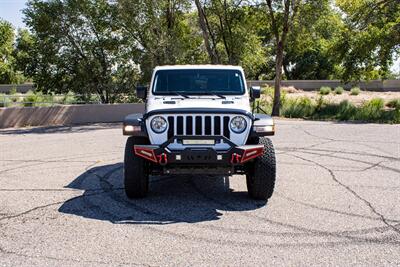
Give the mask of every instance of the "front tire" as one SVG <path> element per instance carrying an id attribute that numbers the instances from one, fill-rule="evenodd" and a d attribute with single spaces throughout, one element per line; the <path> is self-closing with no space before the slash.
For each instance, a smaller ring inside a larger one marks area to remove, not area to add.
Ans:
<path id="1" fill-rule="evenodd" d="M 256 159 L 252 162 L 247 165 L 247 169 L 246 180 L 248 192 L 249 196 L 254 199 L 261 200 L 268 200 L 272 196 L 274 189 L 276 177 L 276 164 L 275 153 L 273 145 L 270 139 L 266 138 L 259 138 L 258 144 L 264 144 L 264 154 Z"/>
<path id="2" fill-rule="evenodd" d="M 139 145 L 148 144 L 148 140 L 141 138 L 133 137 L 129 137 L 126 143 L 124 159 L 124 178 L 125 192 L 128 198 L 132 199 L 135 198 L 141 198 L 146 196 L 148 192 L 149 184 L 149 165 L 144 159 L 137 156 L 134 152 L 134 145 Z"/>

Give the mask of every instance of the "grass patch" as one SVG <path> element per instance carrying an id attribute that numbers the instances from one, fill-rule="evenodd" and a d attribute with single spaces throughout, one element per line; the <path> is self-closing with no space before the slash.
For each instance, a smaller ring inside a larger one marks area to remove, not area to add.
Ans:
<path id="1" fill-rule="evenodd" d="M 377 98 L 373 99 L 369 100 L 371 101 L 366 102 L 357 110 L 355 118 L 356 120 L 369 121 L 381 121 L 384 106 L 384 102 L 383 99 Z"/>
<path id="2" fill-rule="evenodd" d="M 0 108 L 3 107 L 7 107 L 9 100 L 9 98 L 5 97 L 7 95 L 3 94 L 0 94 Z"/>
<path id="3" fill-rule="evenodd" d="M 390 109 L 385 108 L 385 104 L 384 100 L 380 98 L 376 98 L 366 102 L 360 106 L 356 106 L 347 100 L 344 100 L 339 103 L 328 102 L 322 95 L 319 98 L 315 100 L 305 97 L 283 99 L 281 111 L 281 116 L 291 118 L 299 118 L 321 120 L 355 121 L 388 123 L 400 123 L 400 99 L 392 100 L 386 104 Z M 269 114 L 271 110 L 271 101 L 259 101 L 259 104 L 265 112 Z"/>
<path id="4" fill-rule="evenodd" d="M 337 112 L 334 118 L 342 121 L 350 120 L 354 120 L 357 110 L 356 106 L 347 100 L 344 100 L 339 103 Z"/>
<path id="5" fill-rule="evenodd" d="M 329 95 L 331 92 L 332 91 L 330 87 L 324 86 L 322 86 L 319 91 L 320 94 L 323 95 Z"/>
<path id="6" fill-rule="evenodd" d="M 315 105 L 313 103 L 310 98 L 304 97 L 299 97 L 301 98 L 290 99 L 283 101 L 283 105 L 281 114 L 285 117 L 294 118 L 306 118 L 310 116 L 314 113 L 315 109 Z"/>
<path id="7" fill-rule="evenodd" d="M 389 101 L 386 105 L 387 107 L 392 108 L 398 110 L 400 110 L 400 99 L 393 99 Z"/>
<path id="8" fill-rule="evenodd" d="M 31 92 L 33 91 L 28 91 L 24 97 L 23 102 L 24 102 L 23 105 L 25 107 L 31 107 L 35 106 L 36 103 L 38 103 L 42 102 L 41 95 L 42 94 Z"/>
<path id="9" fill-rule="evenodd" d="M 361 93 L 361 89 L 358 87 L 353 87 L 350 91 L 350 95 L 354 95 L 355 96 L 360 94 Z"/>
<path id="10" fill-rule="evenodd" d="M 20 93 L 10 94 L 0 94 L 0 107 L 44 107 L 56 105 L 86 104 L 100 103 L 100 97 L 96 94 L 92 94 L 78 95 L 72 92 L 68 92 L 67 94 L 53 95 L 55 94 L 44 94 L 41 92 L 36 92 L 31 90 L 24 94 Z M 130 96 L 123 96 L 125 98 L 117 99 L 116 103 L 132 103 L 128 101 L 135 101 L 137 98 L 127 98 Z"/>
<path id="11" fill-rule="evenodd" d="M 344 90 L 343 87 L 339 86 L 334 89 L 334 93 L 337 95 L 339 95 L 343 94 Z"/>
<path id="12" fill-rule="evenodd" d="M 60 102 L 63 104 L 73 104 L 77 102 L 75 95 L 73 92 L 68 92 L 68 93 L 64 95 L 64 96 L 61 100 Z"/>

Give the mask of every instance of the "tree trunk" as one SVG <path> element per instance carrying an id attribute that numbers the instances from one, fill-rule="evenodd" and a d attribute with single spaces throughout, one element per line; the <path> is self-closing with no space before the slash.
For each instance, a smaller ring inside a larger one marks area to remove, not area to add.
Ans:
<path id="1" fill-rule="evenodd" d="M 223 24 L 222 19 L 218 14 L 219 18 L 221 33 L 222 37 L 226 53 L 227 53 L 228 59 L 229 64 L 233 64 L 232 62 L 232 58 L 229 47 L 227 43 L 226 37 L 225 34 L 225 30 Z"/>
<path id="2" fill-rule="evenodd" d="M 280 107 L 281 103 L 280 98 L 280 92 L 282 76 L 283 53 L 284 48 L 283 46 L 283 42 L 279 41 L 277 45 L 276 64 L 275 68 L 275 72 L 276 72 L 274 85 L 275 87 L 274 92 L 274 96 L 272 112 L 272 116 L 279 116 L 280 114 Z"/>
<path id="3" fill-rule="evenodd" d="M 166 11 L 167 31 L 167 39 L 168 41 L 166 49 L 166 53 L 165 57 L 167 61 L 166 63 L 168 64 L 172 64 L 172 65 L 176 63 L 174 49 L 174 43 L 170 41 L 174 40 L 173 32 L 175 25 L 175 7 L 174 2 L 171 2 L 171 0 L 168 0 L 168 5 Z"/>
<path id="4" fill-rule="evenodd" d="M 99 90 L 98 88 L 97 92 L 100 98 L 100 100 L 102 104 L 106 103 L 106 100 L 102 90 Z"/>
<path id="5" fill-rule="evenodd" d="M 206 49 L 212 64 L 218 64 L 219 62 L 218 56 L 216 54 L 213 48 L 211 47 L 210 42 L 210 38 L 208 30 L 206 18 L 204 12 L 204 11 L 199 0 L 195 0 L 195 3 L 198 11 L 199 23 L 200 27 L 202 31 L 204 41 Z"/>
<path id="6" fill-rule="evenodd" d="M 106 89 L 105 91 L 105 99 L 107 104 L 111 103 L 110 102 L 109 95 L 109 93 Z"/>

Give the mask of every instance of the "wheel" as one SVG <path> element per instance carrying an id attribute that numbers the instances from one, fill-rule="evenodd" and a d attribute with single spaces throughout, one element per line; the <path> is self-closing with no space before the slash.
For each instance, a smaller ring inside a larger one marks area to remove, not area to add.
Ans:
<path id="1" fill-rule="evenodd" d="M 134 150 L 134 145 L 144 144 L 148 144 L 148 140 L 143 138 L 133 137 L 129 137 L 126 143 L 124 159 L 124 178 L 125 192 L 128 198 L 141 198 L 146 196 L 148 191 L 149 183 L 149 164 L 142 158 L 135 155 Z"/>
<path id="2" fill-rule="evenodd" d="M 247 168 L 246 180 L 248 192 L 249 196 L 254 199 L 261 200 L 268 200 L 272 196 L 275 184 L 276 176 L 276 164 L 274 148 L 272 143 L 270 139 L 266 138 L 259 138 L 258 144 L 264 144 L 264 154 L 256 159 L 252 162 L 248 163 Z"/>

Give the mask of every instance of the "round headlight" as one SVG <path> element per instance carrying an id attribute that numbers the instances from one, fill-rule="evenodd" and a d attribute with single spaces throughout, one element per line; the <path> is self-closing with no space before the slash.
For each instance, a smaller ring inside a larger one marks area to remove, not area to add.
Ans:
<path id="1" fill-rule="evenodd" d="M 151 123 L 151 128 L 154 132 L 159 133 L 160 133 L 164 132 L 167 128 L 167 122 L 164 118 L 160 116 L 157 116 L 152 119 L 150 125 Z"/>
<path id="2" fill-rule="evenodd" d="M 246 120 L 242 117 L 240 116 L 236 116 L 232 118 L 230 122 L 230 127 L 233 132 L 237 133 L 241 133 L 245 131 L 247 124 Z"/>

